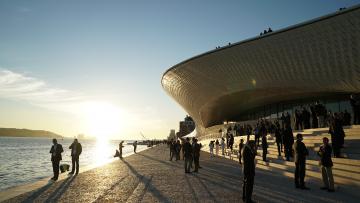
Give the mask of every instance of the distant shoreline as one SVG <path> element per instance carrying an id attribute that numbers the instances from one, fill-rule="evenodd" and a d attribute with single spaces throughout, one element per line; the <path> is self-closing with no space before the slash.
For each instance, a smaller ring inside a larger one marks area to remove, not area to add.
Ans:
<path id="1" fill-rule="evenodd" d="M 62 138 L 64 137 L 60 135 L 49 131 L 41 130 L 22 129 L 14 128 L 0 128 L 0 137 L 32 137 L 51 138 Z"/>
<path id="2" fill-rule="evenodd" d="M 61 137 L 49 136 L 12 136 L 4 135 L 0 135 L 0 137 L 15 138 L 50 138 L 48 139 L 52 138 L 63 139 L 70 138 L 68 137 L 63 137 L 59 136 Z"/>

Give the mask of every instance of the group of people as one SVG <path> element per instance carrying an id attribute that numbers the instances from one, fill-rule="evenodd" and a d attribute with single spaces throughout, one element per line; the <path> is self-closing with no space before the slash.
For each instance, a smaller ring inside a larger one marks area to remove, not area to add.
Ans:
<path id="1" fill-rule="evenodd" d="M 332 173 L 332 165 L 333 167 L 332 158 L 332 148 L 329 144 L 329 140 L 326 136 L 323 139 L 323 145 L 321 145 L 317 153 L 320 158 L 321 172 L 324 186 L 320 188 L 329 192 L 334 192 L 334 181 Z M 305 180 L 304 182 L 305 177 L 306 167 L 306 158 L 309 154 L 309 153 L 304 143 L 302 142 L 303 138 L 302 134 L 297 134 L 296 141 L 293 145 L 294 156 L 295 168 L 295 187 L 298 188 L 308 190 L 309 188 L 305 186 Z"/>
<path id="2" fill-rule="evenodd" d="M 122 156 L 123 154 L 122 148 L 124 148 L 124 141 L 121 141 L 119 144 L 119 148 L 120 149 L 116 150 L 114 157 L 119 157 L 121 159 L 124 157 Z M 136 153 L 137 145 L 138 145 L 137 141 L 134 141 L 132 145 L 133 145 L 133 149 L 134 153 Z"/>
<path id="3" fill-rule="evenodd" d="M 215 49 L 220 49 L 222 47 L 220 46 L 216 46 Z M 232 44 L 229 42 L 228 45 L 229 46 Z"/>
<path id="4" fill-rule="evenodd" d="M 180 160 L 180 157 L 181 149 L 183 149 L 182 144 L 181 145 L 180 140 L 173 140 L 169 142 L 168 145 L 170 149 L 170 161 L 172 161 L 174 157 L 176 161 Z M 184 157 L 183 155 L 183 159 L 184 161 Z"/>
<path id="5" fill-rule="evenodd" d="M 281 156 L 283 151 L 287 161 L 289 161 L 292 156 L 293 158 L 292 146 L 294 142 L 292 126 L 290 114 L 287 112 L 282 115 L 280 119 L 276 119 L 272 121 L 264 119 L 259 119 L 253 128 L 248 124 L 235 124 L 224 129 L 226 132 L 225 134 L 221 128 L 219 131 L 226 140 L 226 148 L 230 148 L 232 151 L 234 136 L 240 135 L 241 136 L 246 135 L 247 137 L 246 141 L 250 140 L 250 135 L 253 133 L 255 137 L 255 143 L 259 148 L 261 139 L 261 146 L 263 150 L 263 161 L 267 161 L 266 156 L 268 147 L 267 138 L 267 134 L 274 134 L 275 136 L 278 152 L 278 156 Z M 298 129 L 307 128 L 311 126 L 319 127 L 318 123 L 326 122 L 326 124 L 322 124 L 319 126 L 325 126 L 329 127 L 329 133 L 331 136 L 331 143 L 333 150 L 334 157 L 341 158 L 341 150 L 344 146 L 345 132 L 344 134 L 343 126 L 350 125 L 351 117 L 350 113 L 347 111 L 336 113 L 328 112 L 324 118 L 318 114 L 318 113 L 325 110 L 320 110 L 326 107 L 317 102 L 311 109 L 319 109 L 314 112 L 319 112 L 317 113 L 310 113 L 315 116 L 309 116 L 310 112 L 305 109 L 304 107 L 302 111 L 298 110 L 295 111 L 295 125 Z M 311 125 L 310 124 L 310 117 L 314 118 Z"/>
<path id="6" fill-rule="evenodd" d="M 263 122 L 266 128 L 269 133 L 275 133 L 276 127 L 275 123 L 279 122 L 281 128 L 284 129 L 287 127 L 291 127 L 295 130 L 300 130 L 314 128 L 320 128 L 331 127 L 336 113 L 336 116 L 341 122 L 343 126 L 347 126 L 351 125 L 352 116 L 349 111 L 345 109 L 344 111 L 333 113 L 327 110 L 324 104 L 319 102 L 315 102 L 307 107 L 303 106 L 301 108 L 295 109 L 293 116 L 288 112 L 283 112 L 280 117 L 273 122 L 269 120 L 265 120 L 261 119 L 256 123 L 248 124 L 250 123 L 238 123 L 232 124 L 227 127 L 224 132 L 221 128 L 218 133 L 226 133 L 230 132 L 234 136 L 241 136 L 246 135 L 248 136 L 247 141 L 252 133 L 256 134 L 260 129 L 260 123 Z M 353 124 L 360 124 L 360 95 L 356 96 L 352 96 L 350 100 L 350 104 L 352 105 L 354 117 L 353 120 Z M 261 138 L 261 136 L 257 138 L 257 140 Z"/>
<path id="7" fill-rule="evenodd" d="M 239 158 L 241 164 L 241 158 L 243 158 L 243 195 L 242 197 L 244 202 L 253 202 L 251 199 L 252 195 L 255 173 L 255 157 L 257 154 L 257 146 L 255 140 L 250 140 L 245 144 L 241 141 L 239 145 L 242 145 L 240 149 Z M 305 185 L 306 163 L 306 158 L 309 154 L 308 150 L 303 142 L 303 137 L 300 133 L 296 135 L 296 141 L 292 143 L 291 149 L 294 154 L 294 164 L 295 162 L 294 180 L 295 188 L 306 190 L 310 189 Z M 323 137 L 323 143 L 320 147 L 317 153 L 320 158 L 321 171 L 323 183 L 323 186 L 319 189 L 326 190 L 329 192 L 334 192 L 334 181 L 332 171 L 333 162 L 332 161 L 332 148 L 327 137 Z"/>
<path id="8" fill-rule="evenodd" d="M 271 28 L 269 27 L 266 31 L 266 28 L 264 31 L 260 33 L 260 36 L 265 35 L 265 34 L 273 32 Z"/>
<path id="9" fill-rule="evenodd" d="M 182 139 L 182 143 L 180 143 L 180 140 L 174 141 L 176 140 L 172 140 L 168 142 L 168 145 L 170 149 L 170 160 L 171 162 L 174 156 L 176 157 L 176 161 L 180 160 L 180 152 L 182 151 L 184 163 L 185 173 L 191 173 L 190 169 L 193 168 L 193 172 L 197 173 L 200 167 L 199 163 L 200 155 L 200 150 L 202 146 L 201 143 L 199 144 L 197 139 L 196 138 L 192 138 L 192 142 L 190 144 L 190 138 Z"/>
<path id="10" fill-rule="evenodd" d="M 227 148 L 228 149 L 233 150 L 234 138 L 234 136 L 230 133 L 229 132 L 226 136 L 226 140 L 225 142 L 225 138 L 222 137 L 219 142 L 219 139 L 213 140 L 210 141 L 209 144 L 210 157 L 212 157 L 219 156 L 219 152 L 221 148 L 221 155 L 224 156 Z M 214 152 L 214 148 L 215 150 L 215 155 Z"/>
<path id="11" fill-rule="evenodd" d="M 292 158 L 295 164 L 294 179 L 296 189 L 310 190 L 305 184 L 306 162 L 306 157 L 310 154 L 303 142 L 303 137 L 301 133 L 297 134 L 294 140 L 290 117 L 288 113 L 286 113 L 281 120 L 282 124 L 281 125 L 278 119 L 273 122 L 261 119 L 256 124 L 254 128 L 255 140 L 250 140 L 249 138 L 251 131 L 245 133 L 248 134 L 245 145 L 243 139 L 240 140 L 239 147 L 239 164 L 243 158 L 243 168 L 244 172 L 243 187 L 243 199 L 247 202 L 251 202 L 252 187 L 254 182 L 255 170 L 254 160 L 258 150 L 260 138 L 261 138 L 262 155 L 263 161 L 267 161 L 266 157 L 268 145 L 266 135 L 273 133 L 275 136 L 279 157 L 283 151 L 288 162 Z M 329 139 L 327 137 L 323 137 L 323 142 L 316 154 L 320 157 L 321 172 L 323 183 L 323 187 L 320 188 L 329 192 L 334 192 L 334 181 L 332 173 L 332 168 L 333 164 L 332 160 L 332 156 L 337 158 L 342 157 L 340 151 L 343 147 L 345 134 L 343 129 L 343 125 L 350 125 L 351 116 L 346 110 L 345 112 L 335 113 L 328 113 L 325 120 L 329 128 L 329 133 L 331 136 L 331 144 L 329 143 Z M 306 119 L 299 121 L 306 123 L 298 124 L 298 126 L 309 127 L 309 121 Z M 239 129 L 238 125 L 225 129 L 229 132 L 234 132 L 234 129 Z M 210 153 L 214 153 L 212 151 L 214 140 L 209 143 L 210 149 Z M 250 125 L 244 124 L 242 129 L 252 129 Z M 218 140 L 215 141 L 215 150 L 217 145 Z M 317 121 L 323 121 L 316 116 Z M 301 112 L 307 114 L 306 110 Z M 229 134 L 227 132 L 225 138 Z M 218 154 L 218 150 L 216 150 L 216 154 Z M 321 106 L 316 108 L 321 109 Z M 224 138 L 221 138 L 222 142 Z M 309 116 L 304 117 L 308 118 Z"/>
<path id="12" fill-rule="evenodd" d="M 295 130 L 300 130 L 312 128 L 318 128 L 329 127 L 331 124 L 331 119 L 333 118 L 333 114 L 331 111 L 327 111 L 326 106 L 322 104 L 319 102 L 314 103 L 316 104 L 310 105 L 309 109 L 305 107 L 302 107 L 302 109 L 296 109 L 295 112 L 294 121 L 295 125 L 294 126 Z M 346 126 L 351 124 L 351 114 L 346 110 L 343 111 L 345 112 L 339 112 L 338 115 L 341 119 L 343 123 L 343 125 L 347 125 Z M 286 119 L 285 119 L 284 115 L 280 118 L 282 119 L 284 124 Z M 355 119 L 354 122 L 355 124 Z"/>
<path id="13" fill-rule="evenodd" d="M 54 181 L 58 180 L 60 166 L 60 162 L 62 159 L 62 155 L 61 155 L 64 151 L 62 145 L 57 142 L 57 139 L 52 139 L 53 144 L 50 150 L 52 164 L 53 172 L 53 177 L 50 179 Z M 74 139 L 73 143 L 69 146 L 69 149 L 71 149 L 72 165 L 72 169 L 69 175 L 73 175 L 74 173 L 78 174 L 79 172 L 79 157 L 82 152 L 82 146 L 78 141 L 77 139 Z"/>

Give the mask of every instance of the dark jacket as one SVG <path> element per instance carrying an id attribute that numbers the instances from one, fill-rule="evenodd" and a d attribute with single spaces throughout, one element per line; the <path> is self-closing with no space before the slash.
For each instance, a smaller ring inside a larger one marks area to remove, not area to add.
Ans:
<path id="1" fill-rule="evenodd" d="M 277 144 L 278 143 L 282 143 L 283 142 L 282 137 L 280 126 L 277 126 L 275 129 L 275 135 Z"/>
<path id="2" fill-rule="evenodd" d="M 188 142 L 187 141 L 184 145 L 184 154 L 185 158 L 191 158 L 192 156 L 192 152 L 193 150 L 191 144 Z"/>
<path id="3" fill-rule="evenodd" d="M 56 149 L 55 149 L 54 145 L 52 146 L 50 151 L 51 155 L 51 161 L 58 161 L 62 160 L 62 158 L 61 154 L 63 151 L 62 145 L 61 144 L 57 144 Z M 54 156 L 53 154 L 54 152 Z"/>
<path id="4" fill-rule="evenodd" d="M 76 154 L 73 154 L 71 150 L 71 156 L 78 157 L 79 157 L 82 152 L 82 145 L 79 143 L 78 142 L 75 146 L 75 143 L 72 143 L 69 148 L 70 149 L 72 149 L 76 147 Z"/>
<path id="5" fill-rule="evenodd" d="M 321 165 L 323 165 L 325 167 L 332 167 L 333 165 L 333 163 L 331 157 L 332 153 L 332 149 L 330 145 L 322 145 L 319 150 L 318 153 L 318 154 L 321 158 Z"/>
<path id="6" fill-rule="evenodd" d="M 268 148 L 267 138 L 266 135 L 263 135 L 262 138 L 262 148 Z"/>
<path id="7" fill-rule="evenodd" d="M 170 151 L 175 151 L 175 145 L 172 141 L 170 144 Z"/>
<path id="8" fill-rule="evenodd" d="M 200 153 L 201 145 L 197 143 L 195 144 L 193 144 L 193 156 L 196 157 L 200 157 Z"/>
<path id="9" fill-rule="evenodd" d="M 294 155 L 294 162 L 297 163 L 304 163 L 306 159 L 307 154 L 308 156 L 308 151 L 305 145 L 302 141 L 297 140 L 293 145 Z"/>
<path id="10" fill-rule="evenodd" d="M 243 152 L 244 168 L 243 167 L 244 176 L 248 177 L 255 176 L 255 163 L 254 161 L 256 154 L 250 147 L 251 146 L 245 145 L 244 148 Z"/>
<path id="11" fill-rule="evenodd" d="M 291 149 L 291 147 L 294 143 L 294 139 L 292 129 L 290 128 L 286 128 L 283 132 L 283 143 L 285 146 L 289 146 Z"/>

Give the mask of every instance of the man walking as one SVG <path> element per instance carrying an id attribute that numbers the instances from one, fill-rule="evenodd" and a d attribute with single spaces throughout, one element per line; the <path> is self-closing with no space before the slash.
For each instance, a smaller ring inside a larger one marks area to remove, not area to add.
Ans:
<path id="1" fill-rule="evenodd" d="M 51 158 L 53 170 L 54 175 L 51 179 L 51 180 L 56 181 L 58 179 L 59 173 L 59 165 L 62 158 L 61 154 L 63 151 L 62 145 L 57 143 L 57 139 L 53 139 L 53 146 L 52 146 L 50 151 L 51 155 Z"/>
<path id="2" fill-rule="evenodd" d="M 320 148 L 318 152 L 319 157 L 320 155 L 321 161 L 321 165 L 322 177 L 324 185 L 325 186 L 320 189 L 327 190 L 330 192 L 334 192 L 334 181 L 333 177 L 332 170 L 333 163 L 331 158 L 332 150 L 331 146 L 329 144 L 329 139 L 326 137 L 324 137 L 323 140 L 323 144 Z"/>
<path id="3" fill-rule="evenodd" d="M 195 166 L 195 168 L 193 172 L 198 172 L 199 166 L 199 161 L 200 153 L 201 145 L 197 143 L 197 139 L 194 139 L 193 150 L 193 158 Z"/>
<path id="4" fill-rule="evenodd" d="M 188 138 L 186 138 L 186 141 L 184 145 L 184 150 L 185 162 L 184 166 L 185 164 L 185 173 L 190 173 L 190 169 L 191 165 L 190 167 L 192 156 L 192 147 L 189 141 L 191 140 Z M 196 168 L 196 165 L 195 166 Z"/>
<path id="5" fill-rule="evenodd" d="M 243 196 L 242 198 L 244 202 L 248 203 L 252 203 L 253 201 L 251 200 L 253 189 L 254 180 L 255 172 L 255 164 L 254 160 L 256 155 L 256 146 L 255 141 L 251 140 L 245 146 L 243 152 L 244 167 L 243 168 Z"/>
<path id="6" fill-rule="evenodd" d="M 76 167 L 76 174 L 80 173 L 79 172 L 79 157 L 82 151 L 82 147 L 80 143 L 79 143 L 77 139 L 74 139 L 74 142 L 70 145 L 69 149 L 71 149 L 72 165 L 72 170 L 69 174 L 71 175 L 74 174 Z"/>
<path id="7" fill-rule="evenodd" d="M 302 142 L 303 138 L 302 134 L 298 133 L 300 134 L 297 134 L 296 139 L 297 139 L 293 146 L 294 154 L 295 152 L 294 160 L 296 168 L 295 171 L 295 187 L 298 188 L 306 190 L 310 189 L 309 188 L 305 186 L 304 180 L 305 176 L 306 156 L 308 156 L 308 151 L 304 143 Z"/>

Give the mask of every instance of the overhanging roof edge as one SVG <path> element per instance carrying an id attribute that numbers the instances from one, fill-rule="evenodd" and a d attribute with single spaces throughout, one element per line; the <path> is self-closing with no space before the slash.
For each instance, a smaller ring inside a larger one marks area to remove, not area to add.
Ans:
<path id="1" fill-rule="evenodd" d="M 300 23 L 283 28 L 261 36 L 257 36 L 250 38 L 234 43 L 230 45 L 227 45 L 218 49 L 214 49 L 203 53 L 192 57 L 181 62 L 171 67 L 163 73 L 162 77 L 161 78 L 161 84 L 164 89 L 163 83 L 163 79 L 164 77 L 168 72 L 181 65 L 188 62 L 206 55 L 220 51 L 236 46 L 253 41 L 262 39 L 263 38 L 282 33 L 291 30 L 295 29 L 308 25 L 328 19 L 340 15 L 350 12 L 354 10 L 360 9 L 360 4 L 358 4 L 348 8 L 328 14 Z"/>

